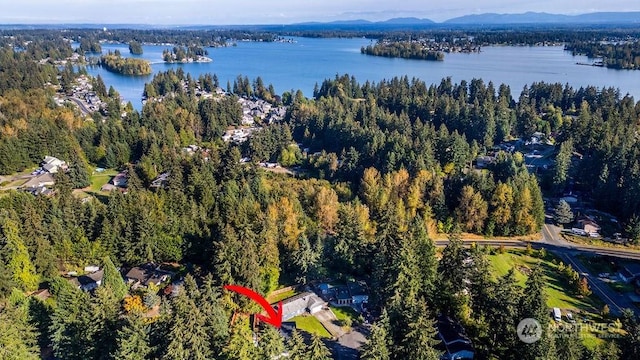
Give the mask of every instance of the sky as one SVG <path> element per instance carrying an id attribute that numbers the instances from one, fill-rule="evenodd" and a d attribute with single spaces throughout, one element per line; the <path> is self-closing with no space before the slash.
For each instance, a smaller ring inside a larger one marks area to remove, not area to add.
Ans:
<path id="1" fill-rule="evenodd" d="M 364 19 L 374 21 L 398 17 L 411 17 L 428 18 L 438 22 L 454 17 L 470 14 L 490 12 L 503 13 L 517 13 L 529 11 L 569 14 L 578 14 L 601 11 L 640 11 L 640 0 L 533 0 L 529 1 L 505 0 L 311 0 L 129 0 L 0 0 L 0 24 L 43 24 L 66 23 L 123 24 L 148 24 L 171 25 L 197 24 L 208 25 L 265 24 L 287 24 L 299 22 Z"/>

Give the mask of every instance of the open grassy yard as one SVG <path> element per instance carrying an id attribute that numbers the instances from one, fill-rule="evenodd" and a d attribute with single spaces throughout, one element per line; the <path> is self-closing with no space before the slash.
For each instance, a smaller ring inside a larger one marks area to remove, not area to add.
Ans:
<path id="1" fill-rule="evenodd" d="M 275 295 L 269 294 L 267 297 L 267 301 L 271 304 L 277 303 L 278 302 L 289 298 L 294 296 L 299 293 L 294 289 L 288 291 L 277 294 L 273 294 Z"/>
<path id="2" fill-rule="evenodd" d="M 358 319 L 360 315 L 352 308 L 350 307 L 335 307 L 331 306 L 330 308 L 335 315 L 338 320 L 343 321 L 350 319 L 352 323 L 354 323 L 359 320 Z"/>
<path id="3" fill-rule="evenodd" d="M 504 275 L 512 268 L 516 269 L 516 278 L 521 286 L 525 286 L 528 270 L 538 265 L 542 266 L 547 286 L 546 291 L 548 296 L 547 303 L 549 308 L 557 307 L 561 309 L 563 313 L 571 312 L 578 321 L 589 322 L 608 323 L 610 320 L 603 319 L 599 313 L 603 305 L 600 299 L 594 294 L 588 297 L 582 298 L 576 295 L 572 288 L 557 270 L 556 264 L 560 262 L 551 255 L 543 259 L 528 256 L 522 251 L 513 250 L 502 254 L 488 255 L 496 278 Z M 583 334 L 583 342 L 586 347 L 593 348 L 603 342 L 596 332 L 591 331 Z"/>
<path id="4" fill-rule="evenodd" d="M 556 264 L 553 257 L 549 255 L 544 259 L 528 256 L 520 251 L 510 251 L 503 254 L 490 255 L 489 258 L 494 271 L 494 276 L 499 277 L 505 275 L 511 268 L 515 268 L 516 272 L 516 277 L 519 283 L 524 287 L 527 277 L 527 272 L 534 267 L 539 265 L 543 268 L 547 285 L 547 293 L 548 297 L 547 304 L 550 308 L 557 307 L 563 309 L 570 310 L 575 312 L 579 310 L 591 313 L 598 313 L 602 306 L 601 301 L 594 295 L 584 298 L 580 298 L 574 294 L 573 290 L 562 276 L 558 273 Z"/>
<path id="5" fill-rule="evenodd" d="M 100 192 L 101 187 L 109 182 L 110 179 L 117 174 L 117 171 L 113 169 L 108 169 L 103 172 L 99 173 L 94 171 L 91 177 L 91 184 L 87 190 L 87 192 L 91 192 L 96 193 Z"/>
<path id="6" fill-rule="evenodd" d="M 331 337 L 330 333 L 326 330 L 319 320 L 314 317 L 309 315 L 305 316 L 297 316 L 292 319 L 296 324 L 296 328 L 302 331 L 312 334 L 316 334 L 321 337 L 325 338 L 329 338 Z"/>

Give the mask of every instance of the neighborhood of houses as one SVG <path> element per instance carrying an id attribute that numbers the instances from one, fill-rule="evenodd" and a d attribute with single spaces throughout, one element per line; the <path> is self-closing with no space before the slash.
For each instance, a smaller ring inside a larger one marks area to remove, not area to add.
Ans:
<path id="1" fill-rule="evenodd" d="M 52 188 L 55 183 L 54 175 L 60 171 L 66 171 L 68 168 L 66 162 L 51 156 L 45 156 L 40 167 L 28 175 L 28 179 L 25 183 L 21 185 L 22 189 L 35 195 L 48 195 L 52 194 Z"/>
<path id="2" fill-rule="evenodd" d="M 295 323 L 290 320 L 300 316 L 312 316 L 318 319 L 322 326 L 331 334 L 334 339 L 347 335 L 344 328 L 337 325 L 337 318 L 330 307 L 349 307 L 362 315 L 366 325 L 371 318 L 367 306 L 369 299 L 369 289 L 364 281 L 349 281 L 345 283 L 336 284 L 327 282 L 305 287 L 303 292 L 282 301 L 283 329 L 295 329 Z M 438 338 L 441 342 L 438 346 L 442 353 L 441 360 L 472 360 L 474 356 L 474 349 L 462 326 L 447 316 L 440 315 L 437 319 Z M 358 332 L 358 329 L 351 329 L 352 332 Z M 284 334 L 289 333 L 285 330 Z"/>
<path id="3" fill-rule="evenodd" d="M 125 272 L 123 277 L 126 283 L 134 290 L 147 288 L 151 285 L 159 287 L 164 284 L 171 290 L 162 292 L 166 295 L 173 296 L 177 295 L 182 284 L 182 279 L 173 279 L 177 276 L 176 266 L 173 264 L 161 264 L 147 263 L 131 268 Z M 93 291 L 103 284 L 104 270 L 96 265 L 91 265 L 84 268 L 84 274 L 80 275 L 75 271 L 67 272 L 64 276 L 76 287 L 81 290 L 87 292 Z"/>

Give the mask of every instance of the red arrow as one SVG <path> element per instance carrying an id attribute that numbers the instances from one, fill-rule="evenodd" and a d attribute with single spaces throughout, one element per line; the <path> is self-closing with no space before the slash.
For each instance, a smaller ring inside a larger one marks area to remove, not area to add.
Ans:
<path id="1" fill-rule="evenodd" d="M 235 285 L 225 285 L 223 288 L 246 296 L 257 302 L 267 312 L 267 316 L 261 314 L 257 314 L 258 319 L 270 324 L 277 328 L 280 328 L 282 323 L 282 304 L 281 300 L 278 304 L 278 311 L 276 312 L 266 299 L 259 294 L 247 288 L 241 286 Z"/>

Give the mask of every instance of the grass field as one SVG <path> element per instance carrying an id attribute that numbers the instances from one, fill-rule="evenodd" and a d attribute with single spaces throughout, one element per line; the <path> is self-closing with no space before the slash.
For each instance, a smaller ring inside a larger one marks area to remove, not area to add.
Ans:
<path id="1" fill-rule="evenodd" d="M 294 288 L 291 290 L 275 295 L 271 295 L 271 294 L 267 296 L 267 301 L 271 304 L 273 304 L 279 302 L 279 301 L 287 299 L 296 295 L 297 293 Z"/>
<path id="2" fill-rule="evenodd" d="M 103 172 L 99 173 L 95 172 L 91 175 L 91 184 L 88 189 L 86 189 L 87 192 L 91 192 L 96 193 L 100 192 L 101 187 L 109 182 L 110 179 L 117 174 L 117 171 L 113 169 L 108 169 Z"/>
<path id="3" fill-rule="evenodd" d="M 538 265 L 542 266 L 547 286 L 547 293 L 548 297 L 547 304 L 550 308 L 557 307 L 575 312 L 579 310 L 591 313 L 598 313 L 602 305 L 601 301 L 594 295 L 584 298 L 580 298 L 575 295 L 569 285 L 562 276 L 558 273 L 556 264 L 552 261 L 553 257 L 549 256 L 545 259 L 541 259 L 525 255 L 523 252 L 515 251 L 510 251 L 503 254 L 497 254 L 489 256 L 496 277 L 504 276 L 511 268 L 516 268 L 516 278 L 521 285 L 524 286 L 527 278 L 526 272 L 534 267 Z"/>
<path id="4" fill-rule="evenodd" d="M 326 338 L 330 338 L 331 336 L 329 332 L 325 329 L 318 319 L 312 316 L 297 316 L 292 319 L 296 324 L 296 328 L 302 331 L 312 334 L 316 334 L 321 337 Z"/>
<path id="5" fill-rule="evenodd" d="M 353 323 L 357 322 L 360 315 L 353 309 L 350 307 L 332 307 L 334 306 L 330 307 L 332 311 L 336 316 L 337 319 L 341 321 L 346 321 L 344 320 L 350 319 Z"/>
<path id="6" fill-rule="evenodd" d="M 559 262 L 550 255 L 543 259 L 528 256 L 521 251 L 512 250 L 503 254 L 488 255 L 496 277 L 504 276 L 512 268 L 516 269 L 515 274 L 519 284 L 524 287 L 527 277 L 526 272 L 536 266 L 540 265 L 544 271 L 544 280 L 547 285 L 546 292 L 548 296 L 546 305 L 550 308 L 557 307 L 562 309 L 563 313 L 570 312 L 574 314 L 576 319 L 588 322 L 592 321 L 597 322 L 610 322 L 602 318 L 599 314 L 603 304 L 597 296 L 593 294 L 589 297 L 581 298 L 575 294 L 565 279 L 561 276 L 557 270 L 557 264 Z M 595 332 L 587 332 L 582 339 L 585 346 L 592 348 L 604 341 L 597 337 Z"/>

